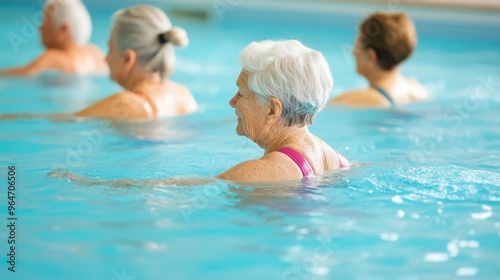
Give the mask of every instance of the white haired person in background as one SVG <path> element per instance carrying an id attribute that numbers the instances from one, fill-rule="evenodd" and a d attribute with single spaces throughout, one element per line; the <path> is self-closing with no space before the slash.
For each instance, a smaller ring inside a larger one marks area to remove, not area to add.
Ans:
<path id="1" fill-rule="evenodd" d="M 188 36 L 184 29 L 172 26 L 170 21 L 163 11 L 153 6 L 145 5 L 138 5 L 117 12 L 113 18 L 114 24 L 109 41 L 109 52 L 106 58 L 110 70 L 111 78 L 123 87 L 124 91 L 112 95 L 74 114 L 53 114 L 47 115 L 25 114 L 14 114 L 0 115 L 0 119 L 41 118 L 54 118 L 58 119 L 72 116 L 94 118 L 106 118 L 121 121 L 138 121 L 151 120 L 158 117 L 182 115 L 194 112 L 198 107 L 197 103 L 187 88 L 168 79 L 169 75 L 174 71 L 176 62 L 174 50 L 175 46 L 188 46 Z"/>
<path id="2" fill-rule="evenodd" d="M 51 70 L 82 75 L 107 73 L 107 68 L 102 51 L 96 46 L 88 44 L 92 30 L 92 25 L 89 13 L 82 2 L 79 0 L 47 0 L 44 9 L 44 20 L 39 29 L 42 43 L 46 49 L 44 53 L 26 66 L 0 70 L 0 75 L 7 76 L 13 76 L 36 75 L 42 72 Z"/>
<path id="3" fill-rule="evenodd" d="M 345 158 L 320 139 L 309 132 L 308 128 L 313 122 L 315 115 L 323 109 L 328 100 L 333 83 L 328 63 L 320 52 L 306 47 L 296 40 L 274 41 L 253 42 L 241 52 L 240 57 L 243 68 L 237 80 L 238 91 L 229 103 L 238 118 L 236 131 L 238 135 L 246 136 L 265 150 L 263 157 L 238 164 L 217 177 L 221 179 L 235 181 L 276 181 L 297 180 L 307 176 L 318 175 L 340 168 L 346 168 L 350 165 Z"/>
<path id="4" fill-rule="evenodd" d="M 165 116 L 173 116 L 191 113 L 197 110 L 197 103 L 187 88 L 168 79 L 175 69 L 176 62 L 174 50 L 175 46 L 184 47 L 188 45 L 188 38 L 185 29 L 173 27 L 170 21 L 163 11 L 156 7 L 147 5 L 138 5 L 117 12 L 114 16 L 114 24 L 109 41 L 109 52 L 105 60 L 109 66 L 112 79 L 122 86 L 125 90 L 102 100 L 79 112 L 75 115 L 83 117 L 98 117 L 117 118 L 121 120 L 141 120 Z"/>

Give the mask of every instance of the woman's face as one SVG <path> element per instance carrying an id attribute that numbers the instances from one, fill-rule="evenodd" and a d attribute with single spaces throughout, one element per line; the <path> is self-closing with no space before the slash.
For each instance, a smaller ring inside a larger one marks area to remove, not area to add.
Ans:
<path id="1" fill-rule="evenodd" d="M 124 70 L 125 66 L 125 62 L 117 44 L 115 32 L 114 29 L 111 33 L 110 39 L 108 43 L 108 53 L 106 57 L 106 61 L 109 67 L 110 71 L 110 76 L 111 80 L 115 81 L 120 84 L 126 79 L 125 71 Z"/>
<path id="2" fill-rule="evenodd" d="M 44 11 L 44 16 L 43 21 L 39 28 L 42 44 L 47 48 L 51 48 L 56 47 L 59 45 L 62 35 L 63 30 L 55 27 L 53 19 L 53 15 L 56 11 L 54 5 L 48 5 Z"/>
<path id="3" fill-rule="evenodd" d="M 377 58 L 373 57 L 374 53 L 373 49 L 367 49 L 365 44 L 362 43 L 359 36 L 355 39 L 355 45 L 352 51 L 356 61 L 356 69 L 357 73 L 361 75 L 366 77 L 373 69 L 376 63 L 376 59 Z M 371 56 L 370 52 L 373 53 Z"/>
<path id="4" fill-rule="evenodd" d="M 229 103 L 231 107 L 235 108 L 235 113 L 238 118 L 238 122 L 236 130 L 238 135 L 245 136 L 255 142 L 259 141 L 261 135 L 265 135 L 266 128 L 265 123 L 266 116 L 268 112 L 268 106 L 259 102 L 255 93 L 254 93 L 249 89 L 247 84 L 248 80 L 248 74 L 244 71 L 242 71 L 239 76 L 236 83 L 238 87 L 238 91 L 230 101 Z"/>

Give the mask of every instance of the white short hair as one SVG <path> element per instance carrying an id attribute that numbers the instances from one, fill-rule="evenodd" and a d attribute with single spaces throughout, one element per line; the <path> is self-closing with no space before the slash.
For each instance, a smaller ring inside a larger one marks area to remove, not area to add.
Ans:
<path id="1" fill-rule="evenodd" d="M 297 40 L 275 41 L 268 40 L 260 42 L 252 42 L 240 53 L 240 61 L 244 71 L 248 71 L 248 88 L 256 94 L 260 102 L 267 103 L 273 97 L 281 101 L 283 105 L 282 117 L 287 126 L 297 125 L 302 126 L 312 124 L 315 114 L 322 110 L 328 101 L 333 84 L 333 80 L 328 63 L 320 52 L 306 47 Z"/>
<path id="2" fill-rule="evenodd" d="M 137 5 L 117 12 L 114 16 L 114 29 L 118 46 L 121 52 L 127 49 L 133 49 L 136 53 L 139 64 L 152 73 L 159 73 L 162 78 L 166 78 L 174 71 L 176 63 L 174 51 L 174 46 L 184 47 L 188 45 L 188 36 L 184 29 L 177 27 L 173 27 L 167 15 L 160 9 L 156 7 L 148 5 Z"/>
<path id="3" fill-rule="evenodd" d="M 59 27 L 63 24 L 67 24 L 71 31 L 71 36 L 73 40 L 77 43 L 81 45 L 87 44 L 90 39 L 92 31 L 92 24 L 90 16 L 84 4 L 79 0 L 47 0 L 45 6 L 52 5 L 54 6 L 54 12 L 52 16 L 53 21 L 56 27 Z"/>

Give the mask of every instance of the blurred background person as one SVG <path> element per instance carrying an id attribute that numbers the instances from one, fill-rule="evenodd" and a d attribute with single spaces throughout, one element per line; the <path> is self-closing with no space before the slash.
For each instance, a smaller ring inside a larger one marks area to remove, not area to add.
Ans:
<path id="1" fill-rule="evenodd" d="M 399 65 L 411 55 L 415 47 L 417 39 L 416 31 L 413 23 L 409 17 L 403 13 L 375 12 L 361 22 L 353 51 L 356 62 L 356 72 L 366 78 L 370 88 L 348 91 L 334 98 L 332 102 L 360 108 L 367 107 L 388 107 L 398 104 L 403 104 L 428 99 L 428 92 L 418 81 L 402 76 Z"/>
<path id="2" fill-rule="evenodd" d="M 92 25 L 90 16 L 84 4 L 79 0 L 47 0 L 44 9 L 44 19 L 39 28 L 40 35 L 43 46 L 46 48 L 45 52 L 34 60 L 28 65 L 4 70 L 0 70 L 0 76 L 15 76 L 36 75 L 42 72 L 53 70 L 66 73 L 71 73 L 80 75 L 99 74 L 107 73 L 108 69 L 104 59 L 104 54 L 97 46 L 88 44 L 92 30 Z"/>
<path id="3" fill-rule="evenodd" d="M 174 47 L 185 47 L 189 43 L 186 31 L 178 27 L 173 27 L 169 19 L 161 9 L 148 5 L 138 5 L 117 12 L 114 16 L 114 23 L 109 42 L 109 52 L 105 59 L 110 69 L 111 79 L 121 85 L 125 90 L 102 100 L 79 112 L 75 115 L 83 117 L 104 117 L 126 119 L 153 119 L 157 117 L 181 115 L 196 111 L 198 106 L 190 91 L 185 87 L 168 79 L 175 69 L 176 63 Z"/>
<path id="4" fill-rule="evenodd" d="M 52 114 L 48 115 L 32 114 L 19 114 L 1 115 L 0 119 L 39 118 L 57 118 L 72 117 L 107 118 L 122 121 L 151 120 L 159 117 L 183 115 L 196 111 L 198 107 L 197 103 L 189 90 L 182 85 L 169 80 L 169 76 L 173 73 L 176 65 L 174 47 L 185 47 L 189 43 L 186 31 L 178 27 L 173 27 L 169 19 L 163 11 L 156 7 L 148 5 L 138 5 L 116 12 L 113 18 L 113 27 L 108 41 L 109 51 L 105 60 L 109 66 L 111 79 L 123 87 L 124 91 L 113 94 L 74 114 Z"/>

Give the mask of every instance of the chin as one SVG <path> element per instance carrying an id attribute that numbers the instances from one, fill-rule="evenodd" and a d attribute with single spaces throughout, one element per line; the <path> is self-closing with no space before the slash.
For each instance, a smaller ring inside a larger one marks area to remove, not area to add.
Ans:
<path id="1" fill-rule="evenodd" d="M 360 71 L 359 67 L 355 67 L 357 68 L 355 69 L 357 74 L 362 75 L 361 71 Z"/>
<path id="2" fill-rule="evenodd" d="M 357 74 L 361 76 L 365 77 L 365 75 L 364 71 L 362 71 L 358 69 L 356 69 Z"/>
<path id="3" fill-rule="evenodd" d="M 42 38 L 41 43 L 45 48 L 49 48 L 49 44 L 44 40 Z"/>
<path id="4" fill-rule="evenodd" d="M 245 135 L 243 130 L 240 126 L 239 124 L 236 128 L 236 134 L 240 136 L 245 136 Z"/>
<path id="5" fill-rule="evenodd" d="M 116 78 L 116 77 L 110 69 L 109 71 L 109 75 L 110 73 L 109 78 L 110 80 L 115 82 L 119 84 L 121 86 L 123 86 L 121 82 L 117 79 Z"/>

